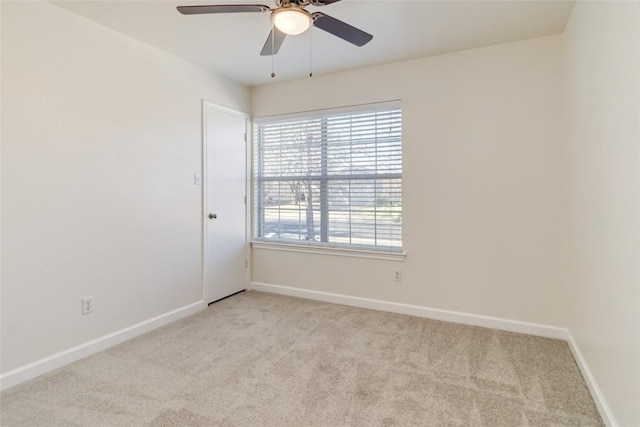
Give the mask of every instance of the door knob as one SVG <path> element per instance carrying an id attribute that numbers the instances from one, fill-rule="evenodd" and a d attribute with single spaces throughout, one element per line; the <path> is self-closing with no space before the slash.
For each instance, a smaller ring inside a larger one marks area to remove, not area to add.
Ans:
<path id="1" fill-rule="evenodd" d="M 209 216 L 209 219 L 215 219 L 217 218 L 217 214 L 211 213 L 207 216 Z"/>

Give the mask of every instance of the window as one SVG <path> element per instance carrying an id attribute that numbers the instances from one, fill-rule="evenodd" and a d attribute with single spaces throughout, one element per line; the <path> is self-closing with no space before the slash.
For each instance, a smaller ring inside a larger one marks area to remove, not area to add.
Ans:
<path id="1" fill-rule="evenodd" d="M 254 239 L 260 241 L 396 251 L 402 251 L 402 119 L 399 102 L 357 107 L 358 109 L 326 111 L 307 113 L 303 116 L 260 119 L 254 122 Z"/>

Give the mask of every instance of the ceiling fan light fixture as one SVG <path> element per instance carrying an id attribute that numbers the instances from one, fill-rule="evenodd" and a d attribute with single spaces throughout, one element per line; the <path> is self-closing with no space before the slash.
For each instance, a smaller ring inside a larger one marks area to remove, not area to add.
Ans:
<path id="1" fill-rule="evenodd" d="M 290 6 L 292 7 L 280 8 L 273 11 L 271 17 L 273 23 L 278 30 L 288 35 L 297 35 L 306 31 L 312 25 L 312 18 L 310 13 L 303 9 L 296 6 Z"/>

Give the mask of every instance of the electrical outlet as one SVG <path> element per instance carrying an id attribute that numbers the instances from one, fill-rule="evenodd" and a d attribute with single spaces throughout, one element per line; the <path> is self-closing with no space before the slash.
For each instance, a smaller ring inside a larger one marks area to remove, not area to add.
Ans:
<path id="1" fill-rule="evenodd" d="M 401 282 L 402 280 L 402 274 L 401 270 L 395 270 L 394 273 L 394 281 L 397 282 Z"/>
<path id="2" fill-rule="evenodd" d="M 94 305 L 93 296 L 90 296 L 82 298 L 82 313 L 83 315 L 91 313 L 94 311 Z"/>

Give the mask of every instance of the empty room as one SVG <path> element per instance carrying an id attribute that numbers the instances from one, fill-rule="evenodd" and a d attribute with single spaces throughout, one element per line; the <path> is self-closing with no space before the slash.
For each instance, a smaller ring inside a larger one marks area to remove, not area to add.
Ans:
<path id="1" fill-rule="evenodd" d="M 640 426 L 640 1 L 535 1 L 271 0 L 256 3 L 242 0 L 90 1 L 1 0 L 0 4 L 1 152 L 0 425 L 5 426 L 540 426 L 577 425 Z"/>

